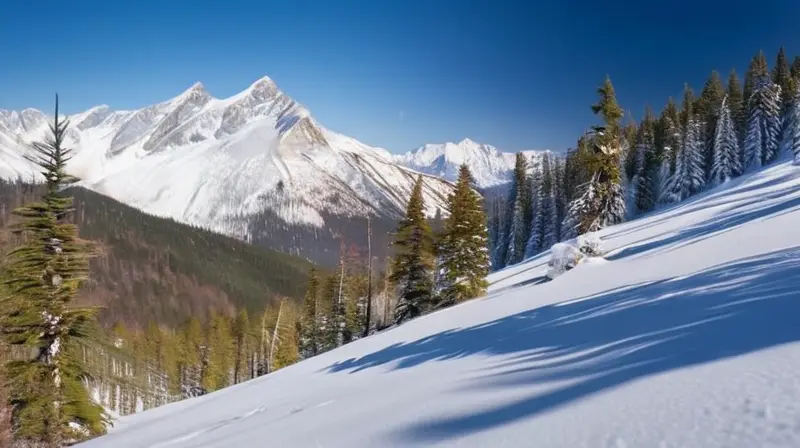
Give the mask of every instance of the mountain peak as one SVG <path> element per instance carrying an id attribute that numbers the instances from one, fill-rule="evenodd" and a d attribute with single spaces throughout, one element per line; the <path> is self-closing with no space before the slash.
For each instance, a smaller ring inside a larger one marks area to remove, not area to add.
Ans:
<path id="1" fill-rule="evenodd" d="M 476 142 L 467 137 L 468 138 L 465 138 L 458 143 L 459 146 L 468 146 L 481 145 Z"/>

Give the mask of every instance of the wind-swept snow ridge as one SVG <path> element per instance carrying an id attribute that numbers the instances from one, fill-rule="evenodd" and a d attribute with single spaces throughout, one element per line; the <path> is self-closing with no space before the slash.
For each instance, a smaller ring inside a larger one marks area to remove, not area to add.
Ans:
<path id="1" fill-rule="evenodd" d="M 270 211 L 288 223 L 323 227 L 326 215 L 350 217 L 370 215 L 395 218 L 401 214 L 418 174 L 393 162 L 385 150 L 371 147 L 328 130 L 315 121 L 307 109 L 282 92 L 270 78 L 264 76 L 243 91 L 227 99 L 213 98 L 199 82 L 170 100 L 134 111 L 114 111 L 107 106 L 99 106 L 72 116 L 67 145 L 75 149 L 75 156 L 68 166 L 70 172 L 83 180 L 83 185 L 154 214 L 165 216 L 240 237 L 248 237 L 249 226 L 260 212 Z M 6 178 L 39 176 L 38 171 L 24 159 L 29 143 L 45 136 L 50 118 L 40 111 L 27 109 L 21 112 L 0 110 L 0 176 Z M 424 191 L 429 216 L 444 208 L 446 197 L 452 189 L 451 183 L 426 175 Z"/>
<path id="2" fill-rule="evenodd" d="M 800 447 L 800 387 L 796 378 L 800 367 L 800 231 L 800 168 L 785 163 L 738 179 L 668 209 L 600 232 L 608 262 L 583 264 L 549 282 L 542 283 L 549 253 L 491 275 L 490 295 L 418 319 L 246 383 L 204 396 L 122 418 L 110 435 L 81 445 L 86 448 L 110 446 L 121 448 L 150 446 L 221 448 L 258 445 L 268 440 L 270 445 L 298 447 L 535 446 L 558 448 L 591 447 Z"/>

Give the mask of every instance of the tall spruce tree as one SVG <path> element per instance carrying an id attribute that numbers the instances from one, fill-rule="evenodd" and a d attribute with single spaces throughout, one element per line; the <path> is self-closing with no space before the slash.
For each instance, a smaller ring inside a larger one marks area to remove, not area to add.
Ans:
<path id="1" fill-rule="evenodd" d="M 318 274 L 315 268 L 312 268 L 309 274 L 308 281 L 303 301 L 302 313 L 300 323 L 301 332 L 300 337 L 300 354 L 303 359 L 315 356 L 320 353 L 319 307 L 320 287 Z"/>
<path id="2" fill-rule="evenodd" d="M 714 151 L 713 164 L 711 174 L 711 179 L 712 185 L 718 185 L 728 181 L 741 172 L 741 164 L 739 158 L 739 147 L 731 112 L 727 103 L 727 96 L 723 101 L 720 107 L 719 120 L 716 131 L 714 146 Z"/>
<path id="3" fill-rule="evenodd" d="M 543 223 L 541 214 L 543 206 L 543 181 L 544 159 L 547 155 L 543 155 L 542 162 L 534 167 L 531 174 L 529 182 L 531 188 L 532 206 L 533 214 L 527 240 L 524 257 L 527 258 L 539 253 L 543 237 Z"/>
<path id="4" fill-rule="evenodd" d="M 748 74 L 751 78 L 751 94 L 747 102 L 747 124 L 743 151 L 744 170 L 755 169 L 774 160 L 778 153 L 780 143 L 781 125 L 780 99 L 781 95 L 780 86 L 772 82 L 763 52 L 761 52 L 751 63 Z"/>
<path id="5" fill-rule="evenodd" d="M 399 323 L 418 316 L 428 310 L 432 305 L 434 257 L 434 246 L 432 232 L 425 218 L 422 191 L 422 175 L 417 180 L 412 191 L 408 204 L 405 217 L 400 223 L 396 232 L 394 242 L 395 254 L 392 267 L 391 280 L 399 288 L 399 295 L 395 309 L 394 323 Z"/>
<path id="6" fill-rule="evenodd" d="M 601 228 L 624 221 L 626 212 L 625 196 L 622 186 L 622 178 L 619 165 L 620 151 L 620 120 L 622 116 L 622 110 L 616 100 L 615 92 L 610 79 L 607 76 L 602 86 L 597 91 L 599 98 L 598 102 L 592 106 L 592 111 L 602 117 L 604 123 L 602 127 L 597 128 L 594 137 L 594 149 L 593 168 L 598 184 L 598 194 L 597 221 Z"/>
<path id="7" fill-rule="evenodd" d="M 782 92 L 788 92 L 789 88 L 789 81 L 791 77 L 789 64 L 785 54 L 784 46 L 781 46 L 776 58 L 776 63 L 772 71 L 772 83 L 779 86 Z M 788 103 L 786 102 L 786 98 L 781 98 L 781 109 L 785 112 L 788 107 Z"/>
<path id="8" fill-rule="evenodd" d="M 46 190 L 41 201 L 25 205 L 14 212 L 23 220 L 15 230 L 24 235 L 24 243 L 7 254 L 3 293 L 0 297 L 0 331 L 5 342 L 30 356 L 10 361 L 7 365 L 10 403 L 13 407 L 12 421 L 14 441 L 23 446 L 59 447 L 88 437 L 104 433 L 108 420 L 102 408 L 91 400 L 83 382 L 88 375 L 79 352 L 78 341 L 91 337 L 91 329 L 95 318 L 92 310 L 76 307 L 73 302 L 80 286 L 87 277 L 90 248 L 78 239 L 76 226 L 69 222 L 73 199 L 65 195 L 63 190 L 73 179 L 64 171 L 72 151 L 64 147 L 64 139 L 69 122 L 59 115 L 58 99 L 56 95 L 55 117 L 47 141 L 33 144 L 34 154 L 28 158 L 40 167 L 46 182 Z"/>
<path id="9" fill-rule="evenodd" d="M 697 109 L 698 119 L 701 123 L 701 138 L 703 142 L 702 153 L 704 160 L 703 164 L 706 178 L 710 178 L 710 173 L 713 160 L 713 150 L 715 135 L 715 131 L 718 119 L 718 115 L 722 101 L 725 95 L 725 87 L 718 72 L 714 69 L 705 84 L 697 103 Z"/>
<path id="10" fill-rule="evenodd" d="M 795 163 L 800 163 L 800 89 L 797 84 L 800 83 L 800 79 L 790 79 L 790 90 L 792 97 L 789 102 L 789 109 L 786 118 L 786 123 L 785 127 L 786 137 L 784 138 L 785 144 L 783 149 L 794 157 Z"/>
<path id="11" fill-rule="evenodd" d="M 740 149 L 744 138 L 746 123 L 746 112 L 744 99 L 741 84 L 735 70 L 731 70 L 728 80 L 727 89 L 727 104 L 730 111 L 739 145 Z M 741 156 L 741 148 L 740 153 Z"/>
<path id="12" fill-rule="evenodd" d="M 480 296 L 485 293 L 488 284 L 486 280 L 489 269 L 488 237 L 487 233 L 486 218 L 481 202 L 481 198 L 472 188 L 473 179 L 468 167 L 464 164 L 460 168 L 455 191 L 448 197 L 448 209 L 450 213 L 445 223 L 445 227 L 439 247 L 439 254 L 443 271 L 441 293 L 441 305 L 447 305 Z"/>
<path id="13" fill-rule="evenodd" d="M 528 161 L 522 152 L 516 154 L 513 182 L 509 198 L 506 229 L 504 233 L 506 246 L 504 266 L 520 263 L 524 258 L 532 212 L 531 193 L 527 172 L 528 168 Z"/>
<path id="14" fill-rule="evenodd" d="M 634 193 L 634 212 L 639 213 L 645 213 L 651 210 L 655 206 L 656 200 L 657 176 L 658 163 L 655 145 L 655 119 L 651 109 L 647 108 L 637 134 L 636 157 L 635 171 L 631 186 Z"/>

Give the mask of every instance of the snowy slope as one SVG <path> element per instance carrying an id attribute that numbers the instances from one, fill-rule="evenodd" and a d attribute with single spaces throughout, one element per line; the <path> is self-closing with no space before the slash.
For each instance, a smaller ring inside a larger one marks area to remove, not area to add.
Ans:
<path id="1" fill-rule="evenodd" d="M 123 418 L 109 436 L 80 445 L 84 447 L 167 447 L 224 448 L 236 446 L 335 447 L 444 446 L 475 447 L 683 447 L 800 447 L 800 293 L 800 167 L 782 164 L 736 181 L 670 209 L 601 232 L 609 262 L 584 264 L 548 283 L 537 284 L 545 270 L 547 254 L 492 275 L 489 296 L 435 313 L 263 377 L 216 393 Z"/>
<path id="2" fill-rule="evenodd" d="M 227 99 L 213 98 L 199 82 L 175 98 L 136 111 L 113 111 L 107 106 L 99 106 L 72 116 L 67 142 L 77 152 L 68 166 L 69 171 L 82 179 L 85 186 L 151 213 L 206 227 L 237 236 L 246 236 L 248 220 L 260 211 L 270 210 L 288 223 L 324 227 L 324 215 L 397 217 L 404 209 L 417 173 L 394 163 L 387 151 L 365 145 L 353 139 L 328 130 L 315 121 L 307 109 L 279 90 L 273 81 L 266 77 L 257 81 L 244 91 Z M 39 110 L 27 109 L 21 112 L 0 110 L 0 177 L 30 176 L 35 170 L 23 157 L 27 143 L 43 138 L 46 134 L 49 118 Z M 432 216 L 443 207 L 452 184 L 426 175 L 424 191 L 428 214 Z"/>
<path id="3" fill-rule="evenodd" d="M 479 188 L 486 188 L 505 183 L 510 181 L 515 162 L 515 154 L 500 151 L 493 146 L 475 142 L 469 139 L 465 139 L 457 143 L 428 144 L 407 153 L 395 156 L 394 160 L 398 163 L 415 170 L 452 181 L 457 180 L 460 164 L 467 164 Z M 523 151 L 524 154 L 533 160 L 537 161 L 541 151 Z"/>

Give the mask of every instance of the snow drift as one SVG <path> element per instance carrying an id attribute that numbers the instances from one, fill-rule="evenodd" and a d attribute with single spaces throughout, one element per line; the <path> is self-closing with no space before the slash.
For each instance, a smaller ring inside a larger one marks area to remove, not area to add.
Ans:
<path id="1" fill-rule="evenodd" d="M 81 447 L 222 447 L 259 445 L 303 447 L 449 446 L 644 447 L 800 447 L 800 343 L 800 230 L 800 168 L 784 164 L 739 179 L 671 208 L 600 232 L 607 263 L 584 263 L 549 282 L 540 283 L 547 270 L 548 253 L 491 275 L 490 295 L 418 319 L 255 380 L 202 397 L 172 404 L 119 420 L 109 436 L 85 443 Z"/>

